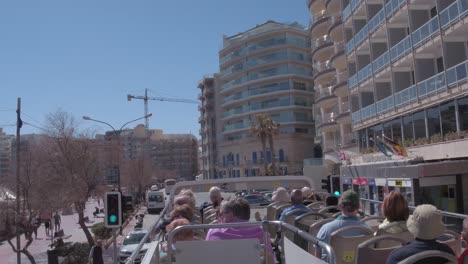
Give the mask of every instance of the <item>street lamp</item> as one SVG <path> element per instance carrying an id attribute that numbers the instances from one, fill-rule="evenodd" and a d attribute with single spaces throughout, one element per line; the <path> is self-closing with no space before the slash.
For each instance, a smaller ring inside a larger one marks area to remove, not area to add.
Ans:
<path id="1" fill-rule="evenodd" d="M 120 135 L 122 131 L 122 130 L 127 124 L 143 119 L 148 118 L 152 116 L 152 113 L 150 113 L 142 117 L 129 121 L 125 123 L 117 130 L 110 124 L 106 122 L 94 119 L 89 116 L 83 116 L 82 118 L 85 120 L 92 121 L 104 124 L 110 127 L 113 131 L 115 136 L 117 136 L 119 144 L 120 146 Z M 117 170 L 117 174 L 118 190 L 121 191 L 120 171 L 120 160 L 118 163 Z M 119 152 L 119 156 L 120 158 L 120 154 Z"/>

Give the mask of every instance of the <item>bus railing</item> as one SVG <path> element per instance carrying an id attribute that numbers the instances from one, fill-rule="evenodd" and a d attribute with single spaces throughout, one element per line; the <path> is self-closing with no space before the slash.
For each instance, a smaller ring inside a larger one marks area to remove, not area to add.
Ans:
<path id="1" fill-rule="evenodd" d="M 150 228 L 147 233 L 140 242 L 137 246 L 133 252 L 127 259 L 124 264 L 133 264 L 136 257 L 138 257 L 142 248 L 146 242 L 155 231 L 156 233 L 156 229 L 161 221 L 164 219 L 166 212 L 169 207 L 166 205 L 159 215 L 155 222 Z"/>
<path id="2" fill-rule="evenodd" d="M 196 229 L 219 228 L 235 227 L 250 226 L 262 226 L 264 230 L 268 230 L 268 225 L 274 225 L 278 230 L 278 232 L 282 232 L 283 229 L 287 230 L 314 244 L 327 252 L 328 258 L 328 263 L 334 263 L 335 259 L 335 253 L 332 247 L 328 244 L 324 242 L 302 230 L 296 227 L 286 223 L 279 221 L 265 221 L 259 222 L 240 222 L 234 223 L 212 224 L 203 224 L 191 225 L 179 226 L 173 229 L 167 236 L 167 241 L 168 245 L 172 245 L 174 239 L 174 235 L 179 231 L 188 229 L 192 230 Z M 264 263 L 270 263 L 269 247 L 265 245 L 263 249 L 264 251 L 264 256 L 265 260 Z M 168 246 L 168 253 L 169 263 L 172 263 L 174 252 L 173 246 Z M 269 236 L 269 232 L 263 232 L 263 237 L 264 243 L 270 243 Z"/>

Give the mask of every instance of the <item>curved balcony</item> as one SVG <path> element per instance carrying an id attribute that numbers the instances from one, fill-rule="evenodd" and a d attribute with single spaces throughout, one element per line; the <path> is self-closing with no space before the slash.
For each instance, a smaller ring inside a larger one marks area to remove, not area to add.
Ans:
<path id="1" fill-rule="evenodd" d="M 325 0 L 309 0 L 307 1 L 307 5 L 308 7 L 310 12 L 315 15 L 319 14 L 321 11 L 325 9 Z"/>
<path id="2" fill-rule="evenodd" d="M 330 23 L 331 18 L 327 13 L 323 12 L 325 13 L 321 14 L 310 21 L 309 27 L 311 39 L 314 39 L 327 34 L 327 33 Z"/>
<path id="3" fill-rule="evenodd" d="M 332 66 L 340 70 L 345 70 L 347 66 L 346 58 L 344 48 L 344 41 L 333 44 L 335 45 L 334 46 L 334 53 L 331 57 L 330 60 L 332 64 Z"/>
<path id="4" fill-rule="evenodd" d="M 328 87 L 320 89 L 318 93 L 315 95 L 317 96 L 315 102 L 319 107 L 324 108 L 329 108 L 336 104 L 338 99 L 333 93 L 332 91 L 332 87 L 330 86 L 328 86 Z"/>
<path id="5" fill-rule="evenodd" d="M 320 116 L 317 116 L 316 119 L 316 127 L 321 129 L 322 132 L 327 132 L 334 131 L 337 129 L 336 114 L 337 116 L 336 112 L 329 112 L 331 113 L 326 113 Z"/>
<path id="6" fill-rule="evenodd" d="M 342 24 L 342 16 L 340 15 L 334 15 L 336 16 L 332 16 L 330 22 L 331 20 L 330 25 L 328 29 L 328 34 L 334 42 L 340 42 L 344 40 L 344 34 Z"/>
<path id="7" fill-rule="evenodd" d="M 335 68 L 333 68 L 330 62 L 331 61 L 327 61 L 320 63 L 316 63 L 314 66 L 315 73 L 313 76 L 314 82 L 317 84 L 322 84 L 329 83 L 333 78 L 335 72 L 336 72 Z"/>
<path id="8" fill-rule="evenodd" d="M 325 5 L 327 11 L 332 13 L 336 13 L 341 11 L 341 5 L 340 0 L 326 0 Z"/>
<path id="9" fill-rule="evenodd" d="M 349 96 L 348 95 L 347 80 L 348 76 L 348 72 L 346 71 L 342 71 L 337 74 L 337 81 L 335 85 L 333 86 L 332 90 L 335 95 L 339 97 Z"/>
<path id="10" fill-rule="evenodd" d="M 339 104 L 339 113 L 336 117 L 336 121 L 341 124 L 351 123 L 351 117 L 350 106 L 348 101 L 346 101 Z"/>
<path id="11" fill-rule="evenodd" d="M 333 47 L 333 43 L 330 39 L 328 35 L 325 35 L 311 42 L 311 46 L 312 52 L 311 56 L 313 60 L 318 61 L 324 61 L 329 59 L 334 51 Z"/>

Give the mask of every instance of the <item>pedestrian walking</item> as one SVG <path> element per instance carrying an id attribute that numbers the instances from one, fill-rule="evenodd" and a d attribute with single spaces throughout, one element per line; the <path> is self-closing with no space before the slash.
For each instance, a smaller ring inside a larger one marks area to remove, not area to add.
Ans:
<path id="1" fill-rule="evenodd" d="M 102 254 L 103 253 L 102 248 L 102 241 L 103 240 L 99 239 L 95 242 L 97 243 L 91 248 L 88 259 L 88 264 L 104 264 Z"/>
<path id="2" fill-rule="evenodd" d="M 58 213 L 57 211 L 56 211 L 53 217 L 54 219 L 54 231 L 56 231 L 60 230 L 61 224 L 61 217 Z"/>
<path id="3" fill-rule="evenodd" d="M 31 219 L 31 223 L 33 228 L 33 232 L 35 236 L 35 239 L 37 239 L 37 231 L 40 226 L 41 223 L 40 222 L 37 218 L 38 217 L 34 217 Z"/>
<path id="4" fill-rule="evenodd" d="M 52 220 L 48 219 L 45 219 L 45 222 L 44 223 L 46 236 L 51 236 L 49 235 L 50 233 L 50 223 L 51 225 L 50 221 Z"/>
<path id="5" fill-rule="evenodd" d="M 98 201 L 98 205 L 100 208 L 100 198 L 98 196 L 97 203 Z"/>

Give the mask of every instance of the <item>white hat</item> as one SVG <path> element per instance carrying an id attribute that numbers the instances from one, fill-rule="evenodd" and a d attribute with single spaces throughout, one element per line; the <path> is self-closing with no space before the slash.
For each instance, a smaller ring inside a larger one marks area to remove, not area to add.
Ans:
<path id="1" fill-rule="evenodd" d="M 275 192 L 274 190 L 272 197 L 272 201 L 277 202 L 290 202 L 290 198 L 288 193 L 286 189 L 282 187 L 279 187 Z"/>
<path id="2" fill-rule="evenodd" d="M 416 207 L 412 215 L 408 217 L 407 224 L 408 230 L 417 238 L 428 240 L 436 239 L 443 234 L 445 230 L 445 226 L 442 220 L 442 214 L 435 206 L 427 204 L 423 204 Z"/>

